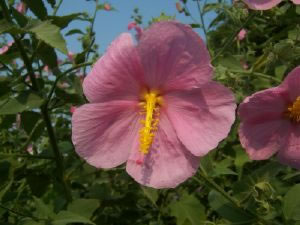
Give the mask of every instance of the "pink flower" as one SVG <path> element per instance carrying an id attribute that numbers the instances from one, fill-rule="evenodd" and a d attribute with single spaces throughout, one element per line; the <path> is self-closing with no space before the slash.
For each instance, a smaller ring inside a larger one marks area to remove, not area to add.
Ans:
<path id="1" fill-rule="evenodd" d="M 74 55 L 76 55 L 72 52 L 68 52 L 67 56 L 70 62 L 71 60 L 71 63 L 74 59 Z"/>
<path id="2" fill-rule="evenodd" d="M 26 10 L 26 5 L 22 2 L 21 2 L 17 4 L 16 9 L 19 13 L 24 14 L 25 14 Z"/>
<path id="3" fill-rule="evenodd" d="M 1 47 L 0 50 L 0 55 L 1 55 L 7 52 L 12 45 L 13 45 L 14 41 L 10 41 L 12 42 L 8 42 L 8 44 Z"/>
<path id="4" fill-rule="evenodd" d="M 245 38 L 247 34 L 247 30 L 243 28 L 244 29 L 241 29 L 237 36 L 237 39 L 241 41 L 241 40 L 245 39 Z"/>
<path id="5" fill-rule="evenodd" d="M 31 155 L 33 155 L 34 151 L 33 153 L 33 148 L 32 144 L 29 144 L 27 147 L 26 152 L 27 150 L 27 154 L 28 153 Z"/>
<path id="6" fill-rule="evenodd" d="M 104 10 L 109 11 L 111 10 L 111 6 L 107 3 L 106 2 L 103 6 Z"/>
<path id="7" fill-rule="evenodd" d="M 154 24 L 144 32 L 136 47 L 129 33 L 122 33 L 111 45 L 105 55 L 98 60 L 88 76 L 84 79 L 83 90 L 90 103 L 77 108 L 72 117 L 72 138 L 76 152 L 90 164 L 99 168 L 112 168 L 127 162 L 126 167 L 127 172 L 138 182 L 144 185 L 156 188 L 163 188 L 174 187 L 184 181 L 195 173 L 199 163 L 199 159 L 217 146 L 219 142 L 227 136 L 235 117 L 235 108 L 234 97 L 230 90 L 212 80 L 212 68 L 210 62 L 210 57 L 203 41 L 190 27 L 173 21 L 165 21 Z"/>
<path id="8" fill-rule="evenodd" d="M 70 113 L 73 114 L 75 112 L 76 108 L 75 106 L 71 106 L 70 109 Z"/>
<path id="9" fill-rule="evenodd" d="M 256 93 L 251 96 L 246 98 L 243 103 L 239 106 L 239 115 L 241 119 L 241 123 L 239 131 L 240 140 L 242 145 L 246 150 L 250 158 L 254 160 L 262 160 L 270 158 L 273 154 L 277 153 L 279 160 L 283 163 L 291 166 L 300 169 L 300 153 L 299 149 L 300 145 L 300 89 L 300 67 L 297 67 L 291 72 L 279 86 L 261 91 Z"/>
<path id="10" fill-rule="evenodd" d="M 282 0 L 244 0 L 244 1 L 248 6 L 250 8 L 254 10 L 267 10 L 272 8 L 279 4 Z M 300 0 L 293 0 L 291 1 L 295 4 L 300 4 Z"/>
<path id="11" fill-rule="evenodd" d="M 135 23 L 137 22 L 130 22 L 128 25 L 128 30 L 135 29 L 136 33 L 135 37 L 136 37 L 137 40 L 140 40 L 141 36 L 142 36 L 143 30 L 140 26 Z"/>

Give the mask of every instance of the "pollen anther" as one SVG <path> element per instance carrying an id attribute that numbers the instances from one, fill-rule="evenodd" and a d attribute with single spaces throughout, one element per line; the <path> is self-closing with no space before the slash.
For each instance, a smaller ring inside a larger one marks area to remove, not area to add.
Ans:
<path id="1" fill-rule="evenodd" d="M 290 105 L 289 105 L 286 113 L 290 120 L 292 120 L 294 122 L 298 122 L 296 123 L 300 122 L 300 96 Z"/>
<path id="2" fill-rule="evenodd" d="M 143 91 L 142 94 L 142 102 L 139 103 L 142 109 L 141 110 L 145 112 L 145 118 L 140 121 L 143 125 L 139 132 L 140 136 L 139 138 L 140 142 L 140 152 L 144 154 L 150 153 L 149 152 L 149 150 L 151 146 L 155 135 L 155 131 L 157 131 L 157 127 L 159 122 L 159 115 L 160 107 L 162 103 L 162 98 L 157 90 L 151 90 L 148 92 Z"/>

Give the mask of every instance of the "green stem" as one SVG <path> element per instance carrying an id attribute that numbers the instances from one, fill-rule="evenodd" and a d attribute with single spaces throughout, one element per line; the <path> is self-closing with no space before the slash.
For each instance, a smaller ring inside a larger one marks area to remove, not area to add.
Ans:
<path id="1" fill-rule="evenodd" d="M 42 220 L 44 220 L 33 216 L 24 214 L 16 211 L 12 209 L 10 209 L 0 204 L 0 208 L 4 209 L 5 210 L 18 216 L 26 218 L 30 218 L 36 221 Z"/>
<path id="2" fill-rule="evenodd" d="M 79 68 L 84 67 L 91 65 L 92 65 L 92 62 L 86 62 L 88 63 L 84 63 L 75 65 L 71 68 L 62 73 L 58 76 L 57 77 L 53 84 L 51 89 L 48 95 L 46 105 L 48 106 L 49 103 L 53 95 L 56 88 L 56 86 L 59 80 L 69 73 Z"/>
<path id="3" fill-rule="evenodd" d="M 254 72 L 250 70 L 246 71 L 248 70 L 234 70 L 230 69 L 229 72 L 238 73 L 244 74 L 253 75 L 267 79 L 273 80 L 274 81 L 278 83 L 282 82 L 278 79 L 272 76 L 257 72 Z"/>
<path id="4" fill-rule="evenodd" d="M 51 146 L 55 156 L 56 165 L 59 172 L 59 178 L 63 186 L 67 201 L 71 201 L 71 193 L 68 188 L 68 186 L 64 177 L 64 173 L 63 158 L 59 150 L 56 140 L 50 117 L 49 112 L 48 114 L 47 104 L 44 104 L 41 108 L 41 112 L 46 125 L 50 141 Z M 16 35 L 11 34 L 11 35 L 14 39 L 20 52 L 26 68 L 29 74 L 32 84 L 32 90 L 36 92 L 39 92 L 39 88 L 36 80 L 34 75 L 34 71 L 32 66 L 32 62 L 27 55 L 18 36 Z M 7 6 L 5 1 L 1 0 L 0 2 L 3 14 L 6 20 L 11 23 L 12 22 L 9 13 Z"/>
<path id="5" fill-rule="evenodd" d="M 210 51 L 208 40 L 207 30 L 206 29 L 204 21 L 204 17 L 203 12 L 200 5 L 199 0 L 196 0 L 197 5 L 200 17 L 201 24 L 203 31 L 205 35 L 206 43 L 208 50 Z M 203 8 L 206 4 L 206 0 L 205 0 Z"/>
<path id="6" fill-rule="evenodd" d="M 96 4 L 93 16 L 91 23 L 90 32 L 91 41 L 89 47 L 90 48 L 91 48 L 95 40 L 95 38 L 92 38 L 94 31 L 93 33 L 94 25 L 97 13 L 98 9 L 97 11 L 98 0 L 96 0 L 95 3 Z M 83 70 L 83 74 L 84 78 L 86 76 L 86 72 L 87 66 L 85 66 Z M 86 60 L 89 60 L 90 49 L 89 48 L 86 56 Z"/>
<path id="7" fill-rule="evenodd" d="M 56 7 L 55 5 L 55 7 L 52 14 L 54 16 L 56 16 L 57 12 L 61 5 L 63 1 L 64 0 L 60 0 L 57 5 Z"/>

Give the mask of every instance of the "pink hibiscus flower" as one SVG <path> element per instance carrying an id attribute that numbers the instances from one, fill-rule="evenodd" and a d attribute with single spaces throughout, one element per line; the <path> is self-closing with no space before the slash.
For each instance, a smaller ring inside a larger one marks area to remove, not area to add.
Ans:
<path id="1" fill-rule="evenodd" d="M 258 92 L 247 98 L 240 104 L 238 113 L 241 119 L 241 123 L 239 131 L 240 140 L 242 145 L 246 150 L 250 158 L 254 160 L 262 160 L 267 159 L 277 152 L 277 156 L 281 162 L 296 168 L 300 169 L 300 153 L 299 149 L 300 145 L 300 76 L 300 67 L 297 67 L 291 72 L 279 86 Z"/>
<path id="2" fill-rule="evenodd" d="M 158 22 L 146 29 L 136 47 L 129 33 L 122 33 L 111 45 L 105 55 L 98 60 L 90 73 L 83 82 L 83 90 L 90 103 L 77 108 L 72 117 L 72 138 L 76 152 L 90 164 L 99 168 L 112 168 L 127 162 L 126 167 L 127 172 L 138 182 L 144 185 L 156 188 L 162 188 L 175 187 L 196 172 L 199 162 L 199 157 L 203 156 L 216 147 L 220 141 L 226 137 L 234 120 L 236 107 L 233 94 L 229 89 L 211 80 L 212 76 L 212 69 L 208 52 L 201 38 L 188 26 L 175 22 Z"/>
<path id="3" fill-rule="evenodd" d="M 282 0 L 244 0 L 244 1 L 248 6 L 250 8 L 254 10 L 267 10 L 272 8 L 279 4 Z M 300 4 L 300 0 L 290 0 L 295 4 Z"/>

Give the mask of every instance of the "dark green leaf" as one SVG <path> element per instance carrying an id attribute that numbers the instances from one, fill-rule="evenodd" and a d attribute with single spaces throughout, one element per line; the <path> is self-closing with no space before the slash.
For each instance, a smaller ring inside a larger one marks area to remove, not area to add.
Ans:
<path id="1" fill-rule="evenodd" d="M 146 197 L 155 205 L 158 198 L 158 191 L 155 189 L 146 187 L 142 187 L 142 189 Z"/>
<path id="2" fill-rule="evenodd" d="M 82 223 L 96 225 L 93 222 L 88 219 L 84 217 L 79 215 L 72 212 L 66 211 L 61 211 L 55 216 L 53 221 L 52 222 L 53 225 L 66 225 L 70 223 Z"/>
<path id="3" fill-rule="evenodd" d="M 50 21 L 38 22 L 40 21 L 35 21 L 31 23 L 29 27 L 29 31 L 34 33 L 35 35 L 36 33 L 37 38 L 43 41 L 49 45 L 59 50 L 63 53 L 67 55 L 68 51 L 66 47 L 66 43 L 60 32 L 60 30 L 57 26 L 50 23 Z"/>
<path id="4" fill-rule="evenodd" d="M 172 203 L 171 203 L 170 207 L 172 216 L 176 217 L 177 223 L 175 224 L 180 225 L 188 225 L 186 224 L 196 225 L 203 224 L 206 219 L 205 208 L 196 197 L 192 195 L 184 194 L 179 201 Z"/>
<path id="5" fill-rule="evenodd" d="M 0 115 L 9 114 L 14 114 L 35 108 L 41 107 L 40 106 L 43 104 L 44 100 L 42 98 L 35 94 L 31 92 L 22 92 L 21 94 L 16 97 L 12 97 L 8 99 L 7 100 L 4 104 L 0 105 Z"/>
<path id="6" fill-rule="evenodd" d="M 300 184 L 296 184 L 288 191 L 284 197 L 283 202 L 283 212 L 286 219 L 289 220 L 293 219 L 296 220 L 300 220 Z"/>
<path id="7" fill-rule="evenodd" d="M 69 23 L 73 21 L 77 18 L 83 14 L 81 13 L 76 13 L 72 14 L 63 16 L 49 16 L 48 19 L 50 19 L 52 24 L 53 24 L 61 28 L 62 29 L 66 28 L 69 24 Z"/>
<path id="8" fill-rule="evenodd" d="M 93 214 L 94 211 L 100 206 L 99 201 L 100 200 L 94 199 L 75 199 L 68 207 L 68 211 L 69 211 L 83 217 L 87 218 L 91 218 Z"/>
<path id="9" fill-rule="evenodd" d="M 26 5 L 39 19 L 44 20 L 47 16 L 47 10 L 42 0 L 33 0 L 35 1 L 29 0 L 23 0 L 23 1 Z"/>
<path id="10" fill-rule="evenodd" d="M 28 20 L 23 14 L 19 12 L 15 9 L 13 7 L 11 8 L 12 12 L 12 13 L 18 24 L 22 27 L 23 27 L 27 24 Z"/>
<path id="11" fill-rule="evenodd" d="M 67 36 L 75 34 L 85 34 L 79 29 L 73 29 L 69 31 L 65 34 Z"/>

